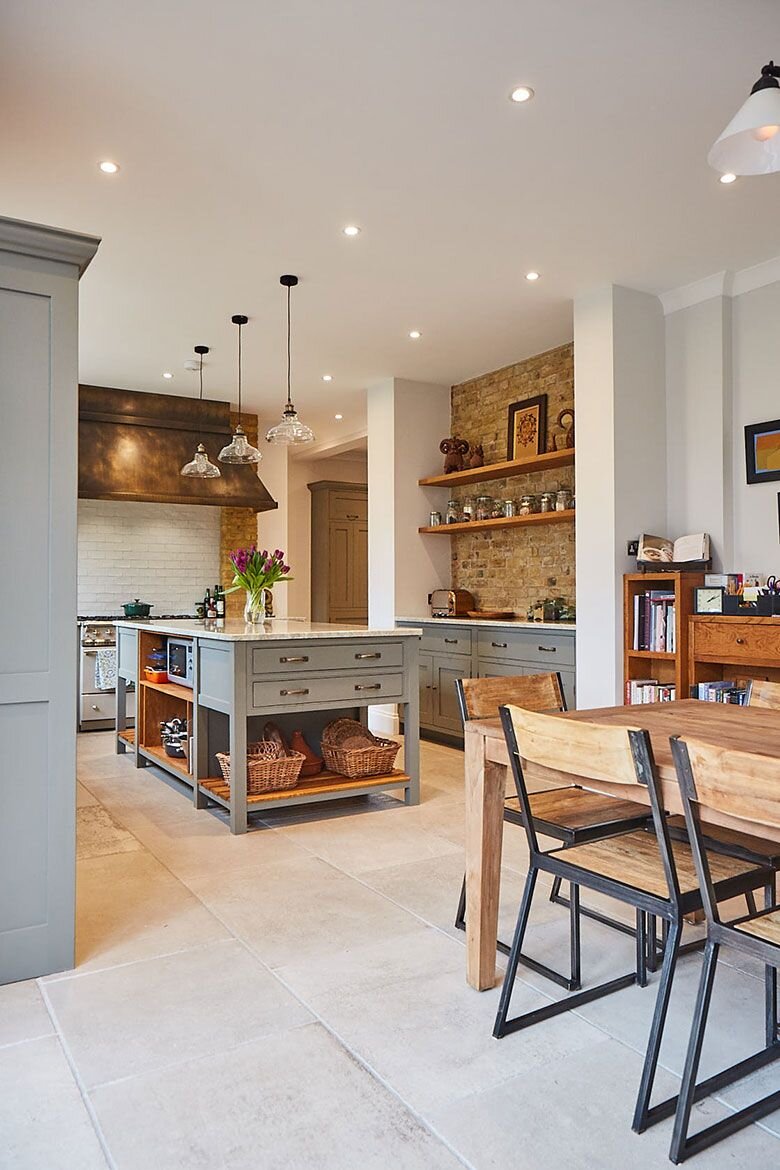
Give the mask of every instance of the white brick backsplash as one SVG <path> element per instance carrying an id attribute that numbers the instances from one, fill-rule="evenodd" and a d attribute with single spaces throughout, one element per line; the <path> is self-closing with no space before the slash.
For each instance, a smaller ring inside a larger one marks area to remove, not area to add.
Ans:
<path id="1" fill-rule="evenodd" d="M 90 500 L 80 500 L 78 506 L 78 614 L 121 613 L 122 604 L 135 598 L 154 604 L 153 613 L 191 613 L 197 600 L 219 580 L 220 550 L 220 509 L 215 507 Z"/>

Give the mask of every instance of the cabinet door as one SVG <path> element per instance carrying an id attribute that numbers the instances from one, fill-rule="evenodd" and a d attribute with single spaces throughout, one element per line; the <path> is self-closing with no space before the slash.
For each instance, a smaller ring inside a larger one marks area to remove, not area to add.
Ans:
<path id="1" fill-rule="evenodd" d="M 479 667 L 479 678 L 500 677 L 513 677 L 533 673 L 532 669 L 515 662 L 499 662 L 480 660 Z"/>
<path id="2" fill-rule="evenodd" d="M 567 710 L 576 710 L 576 691 L 575 686 L 576 672 L 573 670 L 560 670 L 560 674 L 563 691 L 566 702 Z"/>
<path id="3" fill-rule="evenodd" d="M 352 607 L 350 583 L 351 576 L 350 571 L 352 541 L 351 536 L 351 522 L 344 520 L 331 521 L 329 529 L 329 562 L 328 566 L 329 582 L 329 607 L 331 619 L 336 612 L 348 614 Z"/>
<path id="4" fill-rule="evenodd" d="M 433 680 L 432 685 L 433 707 L 433 726 L 440 730 L 458 733 L 462 732 L 462 721 L 455 686 L 455 682 L 469 674 L 469 661 L 459 656 L 434 655 L 433 660 Z"/>
<path id="5" fill-rule="evenodd" d="M 368 615 L 368 526 L 366 521 L 351 521 L 351 578 L 350 582 L 351 604 L 356 616 L 361 616 L 366 620 Z"/>
<path id="6" fill-rule="evenodd" d="M 425 725 L 431 725 L 433 720 L 433 694 L 432 690 L 433 674 L 433 662 L 431 654 L 420 653 L 419 660 L 420 724 Z"/>

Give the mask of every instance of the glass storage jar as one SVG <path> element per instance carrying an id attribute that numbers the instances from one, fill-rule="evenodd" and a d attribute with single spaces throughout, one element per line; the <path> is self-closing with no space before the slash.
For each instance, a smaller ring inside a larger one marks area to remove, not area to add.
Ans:
<path id="1" fill-rule="evenodd" d="M 515 501 L 512 499 L 505 499 L 503 502 L 504 511 L 503 513 L 506 518 L 510 518 L 516 515 Z"/>
<path id="2" fill-rule="evenodd" d="M 543 513 L 554 511 L 556 506 L 556 493 L 548 491 L 541 494 L 540 499 L 540 511 Z"/>
<path id="3" fill-rule="evenodd" d="M 497 519 L 505 517 L 504 505 L 504 501 L 494 498 L 492 506 L 491 518 Z"/>
<path id="4" fill-rule="evenodd" d="M 532 494 L 528 494 L 521 497 L 519 504 L 518 513 L 520 515 L 526 515 L 534 513 L 538 510 L 538 504 L 537 497 Z"/>
<path id="5" fill-rule="evenodd" d="M 570 489 L 566 488 L 560 488 L 556 494 L 556 511 L 564 511 L 569 509 L 571 503 L 572 495 Z"/>
<path id="6" fill-rule="evenodd" d="M 446 523 L 449 524 L 458 522 L 460 518 L 459 506 L 457 501 L 453 499 L 448 501 L 446 513 Z"/>
<path id="7" fill-rule="evenodd" d="M 475 517 L 476 521 L 490 519 L 492 515 L 493 503 L 493 498 L 489 496 L 480 496 L 476 498 L 475 513 Z"/>
<path id="8" fill-rule="evenodd" d="M 433 527 L 440 526 L 442 522 L 441 511 L 435 510 L 430 512 L 429 522 L 429 526 Z"/>
<path id="9" fill-rule="evenodd" d="M 474 503 L 472 497 L 466 497 L 463 502 L 460 518 L 462 522 L 471 522 L 474 518 Z"/>

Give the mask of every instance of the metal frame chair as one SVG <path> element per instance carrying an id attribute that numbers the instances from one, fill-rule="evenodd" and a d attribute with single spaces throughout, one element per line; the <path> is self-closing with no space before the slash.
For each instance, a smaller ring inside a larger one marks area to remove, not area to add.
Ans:
<path id="1" fill-rule="evenodd" d="M 705 953 L 680 1092 L 662 1106 L 665 1116 L 677 1108 L 669 1157 L 675 1165 L 780 1107 L 780 1090 L 770 1094 L 689 1137 L 690 1116 L 693 1103 L 780 1058 L 777 993 L 780 964 L 780 908 L 775 903 L 774 874 L 765 887 L 765 908 L 725 923 L 720 918 L 706 845 L 707 828 L 701 825 L 701 808 L 749 818 L 752 810 L 763 823 L 773 823 L 780 829 L 780 759 L 727 750 L 674 736 L 671 743 L 695 865 L 700 879 L 707 928 Z M 762 1050 L 702 1082 L 696 1082 L 721 945 L 729 946 L 760 961 L 765 967 L 765 1046 Z M 723 776 L 729 776 L 730 785 L 724 789 Z"/>
<path id="2" fill-rule="evenodd" d="M 499 1038 L 646 979 L 643 929 L 644 914 L 658 918 L 669 925 L 656 1001 L 632 1125 L 638 1133 L 675 1109 L 667 1103 L 651 1108 L 651 1097 L 680 945 L 684 916 L 703 908 L 689 846 L 672 842 L 664 813 L 650 739 L 646 731 L 585 723 L 503 706 L 501 716 L 529 845 L 530 864 L 493 1032 Z M 528 922 L 538 872 L 561 876 L 575 887 L 587 887 L 633 906 L 638 913 L 637 970 L 527 1013 L 509 1019 L 510 1000 Z M 655 833 L 640 830 L 580 846 L 547 851 L 540 850 L 530 809 L 524 769 L 530 764 L 575 774 L 584 755 L 590 760 L 589 769 L 602 783 L 641 784 L 648 789 Z M 716 853 L 713 857 L 712 898 L 722 901 L 765 886 L 773 877 L 773 871 Z"/>

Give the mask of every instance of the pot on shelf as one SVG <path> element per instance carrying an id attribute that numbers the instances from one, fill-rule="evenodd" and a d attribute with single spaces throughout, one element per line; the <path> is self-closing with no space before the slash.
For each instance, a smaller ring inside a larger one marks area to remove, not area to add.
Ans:
<path id="1" fill-rule="evenodd" d="M 149 617 L 152 604 L 142 603 L 136 598 L 133 602 L 124 603 L 122 607 L 126 618 L 142 618 Z"/>

